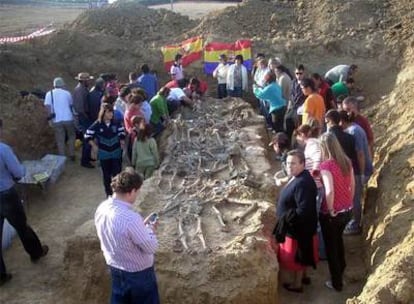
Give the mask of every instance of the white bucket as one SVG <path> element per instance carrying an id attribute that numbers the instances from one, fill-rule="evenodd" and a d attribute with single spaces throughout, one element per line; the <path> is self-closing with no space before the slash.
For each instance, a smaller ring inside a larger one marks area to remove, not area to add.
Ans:
<path id="1" fill-rule="evenodd" d="M 283 185 L 283 180 L 285 180 L 287 176 L 283 170 L 279 170 L 281 171 L 276 172 L 274 176 L 275 184 L 279 187 Z"/>

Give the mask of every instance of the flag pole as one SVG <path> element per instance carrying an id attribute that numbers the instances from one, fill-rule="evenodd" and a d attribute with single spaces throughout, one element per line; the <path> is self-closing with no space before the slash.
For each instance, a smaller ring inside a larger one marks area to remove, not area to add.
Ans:
<path id="1" fill-rule="evenodd" d="M 171 9 L 173 12 L 173 0 L 170 0 L 171 5 Z"/>

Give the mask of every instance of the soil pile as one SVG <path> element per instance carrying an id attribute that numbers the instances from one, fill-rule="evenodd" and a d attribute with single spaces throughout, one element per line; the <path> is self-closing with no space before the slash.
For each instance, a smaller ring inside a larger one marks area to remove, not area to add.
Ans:
<path id="1" fill-rule="evenodd" d="M 185 16 L 164 9 L 154 10 L 133 2 L 126 3 L 116 3 L 102 10 L 90 10 L 86 11 L 80 15 L 70 28 L 72 30 L 91 33 L 99 33 L 111 35 L 132 41 L 135 40 L 140 43 L 159 43 L 163 41 L 169 41 L 174 40 L 188 30 L 193 28 L 198 23 Z"/>
<path id="2" fill-rule="evenodd" d="M 377 171 L 370 184 L 364 222 L 367 241 L 367 260 L 371 273 L 361 295 L 349 301 L 359 303 L 409 303 L 414 301 L 414 273 L 413 189 L 414 161 L 413 130 L 414 112 L 412 108 L 414 72 L 413 14 L 414 9 L 412 0 L 350 1 L 335 0 L 313 1 L 255 1 L 249 0 L 238 6 L 213 13 L 197 22 L 167 11 L 155 11 L 129 3 L 100 10 L 86 12 L 67 29 L 25 44 L 0 48 L 0 82 L 7 84 L 0 86 L 1 112 L 7 122 L 6 137 L 18 152 L 30 153 L 30 157 L 45 150 L 53 137 L 47 129 L 45 117 L 38 100 L 20 98 L 15 91 L 37 87 L 47 90 L 54 76 L 63 76 L 71 88 L 75 85 L 73 78 L 80 71 L 87 71 L 95 75 L 108 70 L 119 74 L 122 82 L 126 80 L 126 72 L 146 61 L 161 72 L 162 60 L 159 48 L 162 44 L 201 34 L 207 40 L 231 41 L 242 38 L 252 38 L 255 49 L 283 59 L 285 65 L 290 67 L 304 62 L 309 72 L 323 72 L 334 65 L 354 63 L 361 67 L 356 80 L 366 98 L 363 106 L 364 112 L 373 123 L 377 139 L 375 159 Z M 158 188 L 151 189 L 147 186 L 141 207 L 144 212 L 163 209 L 170 199 L 165 194 L 169 188 L 178 203 L 194 194 L 205 195 L 220 188 L 233 201 L 251 204 L 255 198 L 258 209 L 247 216 L 246 227 L 230 220 L 231 232 L 222 232 L 211 201 L 203 205 L 201 226 L 205 235 L 206 249 L 199 237 L 196 199 L 167 211 L 163 217 L 166 224 L 160 226 L 161 248 L 158 260 L 161 288 L 168 304 L 178 298 L 215 303 L 225 302 L 221 290 L 225 290 L 229 302 L 248 302 L 257 291 L 268 304 L 276 282 L 270 275 L 277 267 L 269 262 L 272 253 L 265 250 L 255 250 L 265 245 L 266 225 L 272 199 L 262 195 L 268 191 L 252 188 L 254 178 L 245 178 L 240 156 L 245 157 L 252 173 L 261 160 L 258 150 L 250 148 L 236 155 L 238 169 L 232 179 L 227 167 L 217 174 L 225 183 L 213 184 L 214 179 L 205 184 L 206 188 L 199 193 L 201 184 L 192 174 L 202 168 L 204 178 L 208 177 L 214 165 L 208 155 L 200 154 L 201 161 L 189 159 L 185 138 L 196 138 L 200 147 L 217 143 L 219 138 L 226 143 L 233 141 L 230 129 L 221 122 L 234 120 L 233 112 L 224 113 L 216 128 L 214 101 L 208 101 L 212 107 L 202 120 L 211 132 L 202 142 L 200 133 L 195 133 L 191 117 L 182 116 L 166 134 L 164 151 L 180 151 L 182 158 L 173 158 L 165 161 L 174 165 L 163 167 Z M 76 282 L 65 290 L 74 302 L 92 301 L 103 302 L 108 298 L 101 291 L 108 286 L 96 238 L 91 225 L 86 225 L 67 249 L 67 277 Z M 226 204 L 224 199 L 216 207 L 227 218 L 242 214 L 249 207 L 235 203 Z M 255 128 L 255 121 L 248 108 L 239 108 L 239 114 Z M 238 133 L 233 133 L 244 145 L 246 136 L 253 139 L 241 124 Z M 225 277 L 231 287 L 225 288 L 211 281 Z M 212 153 L 228 161 L 229 149 Z M 244 276 L 245 273 L 261 273 L 267 268 L 272 269 L 262 277 Z M 193 184 L 195 190 L 179 193 L 180 185 L 187 187 Z M 263 143 L 257 138 L 253 146 L 262 147 Z M 263 130 L 255 130 L 254 134 L 263 137 Z M 249 303 L 259 303 L 257 294 Z M 225 163 L 215 165 L 214 170 L 224 167 Z M 227 276 L 232 273 L 241 274 L 236 278 Z M 254 293 L 249 287 L 260 285 Z M 240 104 L 234 101 L 230 105 L 237 108 Z M 182 217 L 182 234 L 178 229 Z M 187 240 L 188 252 L 182 240 Z"/>
<path id="3" fill-rule="evenodd" d="M 48 125 L 47 118 L 47 113 L 43 105 L 43 101 L 33 95 L 29 95 L 25 97 L 21 97 L 16 91 L 5 85 L 0 85 L 0 94 L 1 98 L 0 107 L 1 118 L 3 119 L 4 129 L 2 136 L 5 142 L 12 146 L 16 154 L 23 159 L 36 159 L 53 150 L 54 146 L 54 135 Z M 14 108 L 14 112 L 9 110 Z M 18 118 L 18 123 L 15 122 Z"/>
<path id="4" fill-rule="evenodd" d="M 240 99 L 229 99 L 225 102 L 213 99 L 197 104 L 195 111 L 185 111 L 174 119 L 161 140 L 160 150 L 165 156 L 160 168 L 151 179 L 145 181 L 140 191 L 139 208 L 142 215 L 155 211 L 162 217 L 157 230 L 160 247 L 156 256 L 157 275 L 163 303 L 265 303 L 276 303 L 277 273 L 277 262 L 268 241 L 274 224 L 274 206 L 271 202 L 275 200 L 276 193 L 272 189 L 272 179 L 264 173 L 270 169 L 264 146 L 268 141 L 263 119 L 255 114 L 250 105 Z M 96 250 L 99 246 L 93 224 L 87 223 L 67 245 L 65 260 L 66 278 L 73 277 L 77 283 L 67 285 L 67 294 L 71 294 L 71 302 L 100 303 L 101 296 L 95 296 L 107 288 L 108 277 L 104 273 L 105 265 L 101 258 L 96 256 Z M 251 277 L 248 273 L 257 274 Z"/>
<path id="5" fill-rule="evenodd" d="M 390 8 L 389 12 L 385 39 L 388 46 L 401 53 L 400 70 L 392 93 L 386 96 L 372 109 L 373 119 L 376 123 L 375 132 L 378 136 L 376 143 L 376 156 L 377 170 L 375 178 L 371 182 L 367 205 L 367 222 L 371 223 L 367 235 L 367 264 L 371 266 L 372 271 L 362 292 L 358 297 L 348 303 L 414 303 L 414 194 L 414 111 L 412 104 L 414 93 L 412 86 L 414 79 L 414 38 L 412 34 L 414 30 L 413 21 L 414 2 L 408 1 L 391 1 L 387 4 Z"/>

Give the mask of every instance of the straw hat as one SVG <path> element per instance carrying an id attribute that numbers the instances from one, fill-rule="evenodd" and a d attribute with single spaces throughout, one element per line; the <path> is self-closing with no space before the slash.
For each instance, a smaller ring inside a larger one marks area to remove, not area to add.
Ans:
<path id="1" fill-rule="evenodd" d="M 86 72 L 82 72 L 80 73 L 79 73 L 77 77 L 74 78 L 77 80 L 82 81 L 94 79 L 95 78 L 88 73 Z"/>

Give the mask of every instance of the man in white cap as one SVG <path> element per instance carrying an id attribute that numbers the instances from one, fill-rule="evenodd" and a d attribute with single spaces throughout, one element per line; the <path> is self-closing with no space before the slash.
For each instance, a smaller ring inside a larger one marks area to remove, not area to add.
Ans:
<path id="1" fill-rule="evenodd" d="M 50 121 L 55 133 L 55 137 L 58 149 L 59 155 L 65 155 L 65 141 L 67 136 L 68 150 L 69 148 L 68 156 L 73 161 L 75 160 L 74 147 L 76 136 L 75 132 L 74 117 L 72 111 L 73 102 L 72 95 L 64 88 L 65 84 L 62 78 L 58 77 L 53 80 L 53 84 L 54 88 L 46 94 L 44 105 L 46 106 L 49 112 L 48 120 Z"/>
<path id="2" fill-rule="evenodd" d="M 73 105 L 76 115 L 75 119 L 77 128 L 82 134 L 82 140 L 86 131 L 93 122 L 89 118 L 89 112 L 90 112 L 88 99 L 90 79 L 91 81 L 94 77 L 86 72 L 80 72 L 75 79 L 79 81 L 74 90 L 73 95 Z M 89 162 L 91 161 L 90 157 L 91 153 L 89 143 L 88 145 L 84 140 L 82 148 L 81 165 L 88 168 L 93 168 L 93 165 Z"/>

